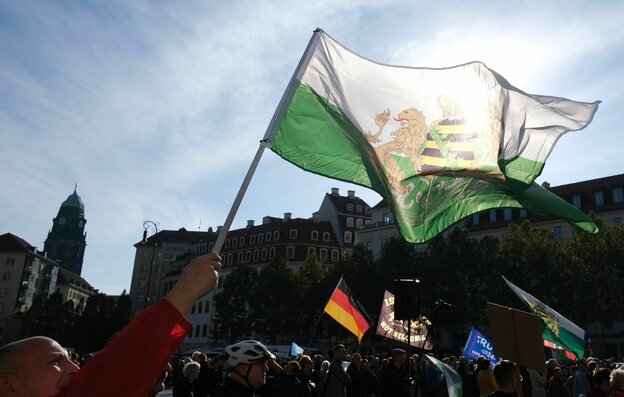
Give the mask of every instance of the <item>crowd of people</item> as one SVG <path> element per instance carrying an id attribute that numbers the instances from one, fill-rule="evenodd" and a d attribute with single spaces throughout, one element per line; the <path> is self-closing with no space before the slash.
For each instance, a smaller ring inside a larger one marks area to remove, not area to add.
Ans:
<path id="1" fill-rule="evenodd" d="M 185 316 L 197 300 L 214 289 L 218 282 L 222 259 L 214 253 L 194 259 L 184 270 L 178 282 L 165 298 L 145 310 L 109 341 L 106 347 L 86 361 L 73 361 L 77 358 L 50 338 L 41 336 L 24 339 L 0 347 L 0 397 L 154 397 L 168 385 L 173 388 L 174 397 L 271 397 L 275 396 L 356 397 L 449 397 L 445 376 L 428 359 L 414 355 L 408 358 L 404 350 L 396 348 L 384 356 L 349 354 L 344 345 L 337 345 L 329 356 L 303 354 L 293 359 L 279 359 L 260 342 L 251 340 L 237 342 L 225 348 L 224 354 L 211 360 L 201 353 L 169 363 L 192 326 Z M 589 358 L 573 364 L 560 364 L 553 360 L 548 360 L 545 375 L 503 359 L 494 366 L 484 357 L 472 363 L 464 357 L 448 357 L 442 360 L 460 376 L 464 397 L 624 397 L 624 371 L 617 363 Z"/>
<path id="2" fill-rule="evenodd" d="M 405 350 L 395 348 L 386 356 L 370 356 L 357 353 L 349 354 L 343 345 L 336 346 L 330 357 L 318 354 L 311 356 L 304 354 L 288 359 L 279 359 L 258 341 L 244 341 L 226 348 L 227 352 L 211 360 L 200 352 L 176 360 L 170 382 L 174 397 L 247 396 L 278 397 L 284 396 L 303 397 L 405 397 L 409 396 L 432 397 L 448 397 L 448 390 L 445 378 L 428 360 L 424 360 L 416 354 L 407 359 Z M 505 359 L 495 365 L 482 356 L 474 362 L 463 356 L 458 358 L 451 356 L 441 360 L 462 378 L 462 397 L 624 397 L 624 369 L 619 369 L 619 364 L 610 360 L 603 361 L 593 358 L 560 364 L 554 358 L 546 361 L 546 374 L 519 365 Z M 245 359 L 244 346 L 256 348 L 256 353 L 252 359 Z M 254 373 L 249 366 L 240 368 L 240 365 L 256 365 L 258 370 Z M 237 346 L 243 346 L 237 355 L 230 351 Z"/>

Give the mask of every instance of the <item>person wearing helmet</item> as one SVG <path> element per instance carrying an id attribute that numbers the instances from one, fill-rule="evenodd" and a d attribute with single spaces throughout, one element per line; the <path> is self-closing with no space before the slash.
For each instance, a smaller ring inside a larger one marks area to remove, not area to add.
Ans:
<path id="1" fill-rule="evenodd" d="M 229 378 L 223 387 L 216 395 L 216 397 L 233 397 L 254 396 L 257 391 L 266 383 L 266 374 L 268 370 L 267 360 L 275 360 L 275 355 L 270 352 L 263 343 L 253 340 L 245 340 L 226 347 L 225 352 L 227 356 L 226 362 L 229 369 Z"/>

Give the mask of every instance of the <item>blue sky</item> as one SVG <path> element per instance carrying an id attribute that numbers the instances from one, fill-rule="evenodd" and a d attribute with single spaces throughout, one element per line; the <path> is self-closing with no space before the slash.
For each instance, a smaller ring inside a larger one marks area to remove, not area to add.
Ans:
<path id="1" fill-rule="evenodd" d="M 282 93 L 315 27 L 319 26 L 351 50 L 378 62 L 416 66 L 443 67 L 480 59 L 515 85 L 528 93 L 561 96 L 586 102 L 603 101 L 592 124 L 584 130 L 567 134 L 558 142 L 539 180 L 556 185 L 621 173 L 624 168 L 624 158 L 617 113 L 624 107 L 624 32 L 621 28 L 624 1 L 517 1 L 489 2 L 389 0 L 365 1 L 189 1 L 185 2 L 145 1 L 54 2 L 13 0 L 0 3 L 0 233 L 14 233 L 41 249 L 53 218 L 77 181 L 86 212 L 88 234 L 83 276 L 101 291 L 113 294 L 129 288 L 134 256 L 133 244 L 141 240 L 143 220 L 154 220 L 161 229 L 199 229 L 222 224 Z M 242 228 L 248 218 L 260 222 L 263 216 L 292 212 L 294 217 L 308 217 L 318 209 L 324 194 L 334 187 L 354 190 L 372 206 L 380 199 L 375 192 L 304 172 L 266 151 L 233 225 Z"/>

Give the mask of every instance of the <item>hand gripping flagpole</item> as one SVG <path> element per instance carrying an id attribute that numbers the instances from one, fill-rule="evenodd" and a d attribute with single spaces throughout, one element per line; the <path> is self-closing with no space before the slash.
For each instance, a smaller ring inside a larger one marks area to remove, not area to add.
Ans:
<path id="1" fill-rule="evenodd" d="M 260 141 L 260 145 L 240 188 L 213 247 L 212 253 L 220 253 L 226 238 L 228 232 L 232 224 L 241 202 L 266 147 L 270 147 L 270 139 L 274 133 L 277 124 L 282 119 L 288 105 L 292 99 L 295 92 L 302 73 L 307 67 L 311 57 L 323 31 L 317 28 L 314 32 L 298 65 L 287 87 L 269 124 L 265 133 L 264 138 Z"/>

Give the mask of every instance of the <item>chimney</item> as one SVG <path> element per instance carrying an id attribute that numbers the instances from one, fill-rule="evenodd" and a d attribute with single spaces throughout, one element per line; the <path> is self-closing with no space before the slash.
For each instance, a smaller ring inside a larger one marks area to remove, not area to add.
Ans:
<path id="1" fill-rule="evenodd" d="M 246 228 L 252 228 L 254 225 L 254 220 L 247 220 L 247 224 Z"/>
<path id="2" fill-rule="evenodd" d="M 213 228 L 211 227 L 209 227 L 207 231 L 209 232 L 207 233 L 213 233 Z"/>
<path id="3" fill-rule="evenodd" d="M 544 181 L 541 186 L 546 189 L 550 189 L 550 183 L 546 181 Z"/>
<path id="4" fill-rule="evenodd" d="M 353 199 L 355 198 L 355 191 L 353 190 L 348 190 L 348 198 Z"/>
<path id="5" fill-rule="evenodd" d="M 218 226 L 216 232 L 219 233 L 221 232 L 222 228 L 222 226 Z"/>
<path id="6" fill-rule="evenodd" d="M 284 213 L 284 217 L 283 221 L 285 222 L 291 220 L 291 216 L 292 214 L 290 212 L 286 212 Z"/>
<path id="7" fill-rule="evenodd" d="M 320 223 L 320 213 L 318 211 L 313 213 L 313 221 L 316 223 Z"/>
<path id="8" fill-rule="evenodd" d="M 263 218 L 262 224 L 264 225 L 267 224 L 271 222 L 270 217 L 271 216 L 266 216 L 264 217 Z"/>
<path id="9" fill-rule="evenodd" d="M 332 188 L 331 187 L 331 192 L 332 196 L 339 196 L 339 188 L 334 188 L 336 187 Z"/>

